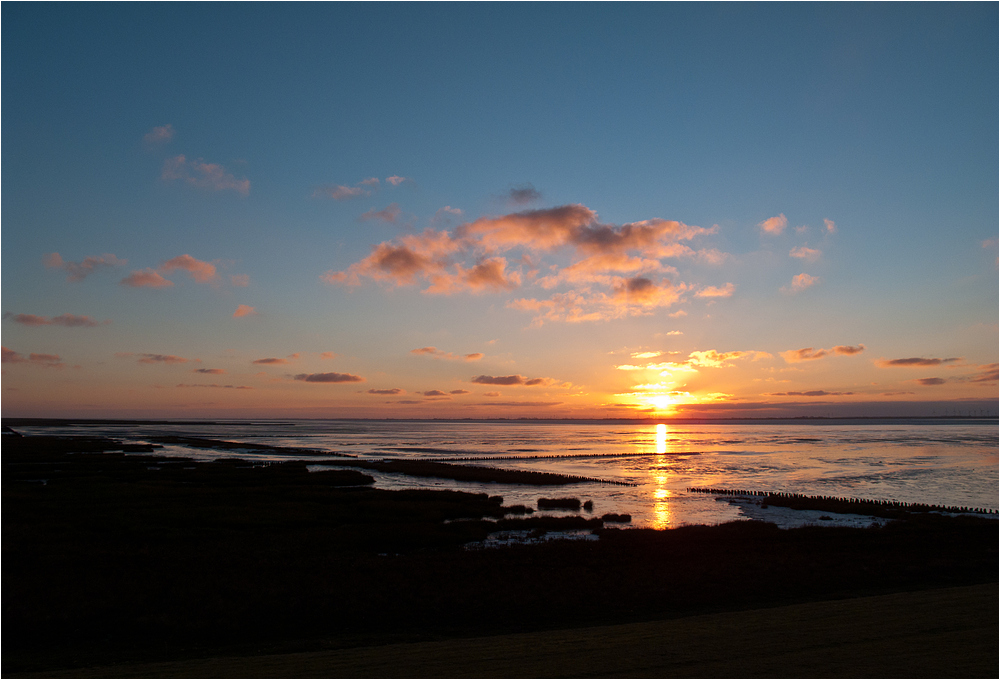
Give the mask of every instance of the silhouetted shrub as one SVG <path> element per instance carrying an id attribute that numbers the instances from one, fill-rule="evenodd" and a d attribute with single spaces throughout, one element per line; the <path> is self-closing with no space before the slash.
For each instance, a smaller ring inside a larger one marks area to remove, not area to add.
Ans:
<path id="1" fill-rule="evenodd" d="M 539 510 L 550 509 L 556 509 L 579 510 L 581 506 L 580 500 L 575 498 L 558 498 L 554 499 L 540 498 L 537 502 Z"/>

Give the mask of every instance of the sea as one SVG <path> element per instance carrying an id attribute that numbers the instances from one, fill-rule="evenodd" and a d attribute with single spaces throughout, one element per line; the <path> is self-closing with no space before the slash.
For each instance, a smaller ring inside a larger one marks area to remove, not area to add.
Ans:
<path id="1" fill-rule="evenodd" d="M 57 426 L 17 426 L 23 434 L 101 435 L 140 444 L 157 435 L 175 435 L 320 450 L 331 455 L 295 456 L 249 450 L 213 450 L 166 444 L 157 454 L 205 460 L 236 457 L 257 462 L 306 458 L 311 470 L 321 470 L 339 453 L 366 459 L 421 459 L 580 476 L 579 482 L 557 487 L 467 482 L 371 472 L 379 489 L 449 489 L 503 496 L 505 504 L 536 507 L 539 498 L 576 498 L 594 505 L 585 515 L 628 514 L 632 520 L 624 526 L 664 529 L 693 524 L 714 524 L 743 519 L 769 520 L 783 527 L 828 523 L 863 527 L 882 521 L 872 517 L 762 507 L 754 499 L 692 492 L 691 488 L 740 489 L 992 509 L 998 509 L 998 452 L 1000 429 L 996 418 L 944 418 L 936 419 L 819 419 L 720 421 L 551 421 L 335 420 L 119 421 L 69 423 Z"/>

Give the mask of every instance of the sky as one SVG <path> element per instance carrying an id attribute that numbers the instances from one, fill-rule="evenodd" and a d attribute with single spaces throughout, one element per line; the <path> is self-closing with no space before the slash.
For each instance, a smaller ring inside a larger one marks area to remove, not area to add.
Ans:
<path id="1" fill-rule="evenodd" d="M 2 412 L 4 416 L 123 418 L 612 418 L 938 415 L 998 412 L 998 5 L 994 3 L 583 3 L 276 3 L 2 3 Z"/>

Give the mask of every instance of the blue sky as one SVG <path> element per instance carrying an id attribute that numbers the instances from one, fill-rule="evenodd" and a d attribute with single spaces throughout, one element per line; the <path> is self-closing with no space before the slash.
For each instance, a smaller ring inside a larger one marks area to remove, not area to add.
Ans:
<path id="1" fill-rule="evenodd" d="M 710 404 L 731 409 L 764 403 L 809 413 L 819 403 L 996 399 L 997 325 L 997 6 L 993 4 L 619 4 L 3 4 L 3 345 L 12 353 L 3 373 L 5 414 L 264 414 L 277 410 L 328 415 L 619 415 L 653 406 Z M 381 265 L 351 284 L 320 279 L 364 262 L 380 243 L 396 247 L 430 229 L 453 238 L 477 220 L 577 205 L 595 213 L 582 229 L 664 220 L 702 229 L 691 238 L 661 235 L 657 247 L 627 251 L 647 263 L 546 287 L 537 282 L 596 253 L 577 235 L 551 248 L 522 240 L 492 251 L 483 240 L 456 242 L 409 281 Z M 655 350 L 689 362 L 680 377 L 644 368 L 645 400 L 623 361 Z M 591 320 L 545 317 L 516 301 L 584 295 Z M 429 275 L 464 276 L 503 257 L 503 277 L 435 294 Z M 487 398 L 474 375 L 548 377 L 542 391 L 509 388 Z M 111 254 L 124 263 L 99 266 L 83 280 L 67 281 L 67 269 L 42 264 L 52 252 L 68 263 Z M 630 310 L 609 302 L 639 277 L 665 296 Z M 178 388 L 210 378 L 192 372 L 211 363 L 239 390 Z M 782 351 L 862 346 L 865 350 L 788 363 Z M 175 285 L 156 288 L 122 283 L 135 271 L 154 271 Z M 714 367 L 693 363 L 691 352 L 747 353 Z M 365 380 L 313 385 L 294 376 L 328 372 Z M 51 321 L 64 313 L 96 320 L 96 327 Z M 148 354 L 188 359 L 139 365 L 130 359 Z M 190 262 L 209 263 L 215 272 L 199 284 Z M 887 368 L 891 360 L 956 360 Z M 288 361 L 258 370 L 258 357 Z M 58 356 L 60 361 L 32 362 L 30 354 Z M 239 304 L 256 312 L 233 318 Z M 413 355 L 431 345 L 442 353 Z"/>

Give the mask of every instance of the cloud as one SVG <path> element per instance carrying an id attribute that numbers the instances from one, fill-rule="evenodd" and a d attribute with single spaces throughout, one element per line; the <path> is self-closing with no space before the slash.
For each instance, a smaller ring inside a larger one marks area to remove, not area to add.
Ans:
<path id="1" fill-rule="evenodd" d="M 496 376 L 481 375 L 471 378 L 472 383 L 488 385 L 523 385 L 527 379 L 523 376 L 519 375 L 501 376 Z"/>
<path id="2" fill-rule="evenodd" d="M 216 368 L 199 368 L 197 369 L 192 369 L 192 372 L 203 374 L 209 374 L 214 375 L 225 374 L 225 370 Z"/>
<path id="3" fill-rule="evenodd" d="M 252 364 L 261 365 L 284 365 L 290 363 L 287 359 L 277 358 L 271 357 L 269 358 L 265 358 L 252 361 Z"/>
<path id="4" fill-rule="evenodd" d="M 812 286 L 816 284 L 820 281 L 819 277 L 812 276 L 805 273 L 801 273 L 793 277 L 790 287 L 782 287 L 781 290 L 787 293 L 796 293 Z"/>
<path id="5" fill-rule="evenodd" d="M 337 201 L 343 201 L 365 196 L 369 196 L 372 192 L 362 187 L 349 187 L 341 185 L 325 185 L 316 188 L 313 192 L 312 197 L 316 198 L 321 197 L 330 198 Z"/>
<path id="6" fill-rule="evenodd" d="M 999 382 L 1000 378 L 1000 364 L 993 363 L 991 364 L 977 366 L 980 372 L 964 378 L 966 381 L 974 383 Z"/>
<path id="7" fill-rule="evenodd" d="M 374 209 L 362 214 L 359 219 L 362 221 L 379 220 L 388 223 L 395 223 L 402 212 L 398 203 L 392 203 L 383 210 L 377 211 Z"/>
<path id="8" fill-rule="evenodd" d="M 13 364 L 20 363 L 25 363 L 38 366 L 60 369 L 66 367 L 58 355 L 39 353 L 31 353 L 26 357 L 4 346 L 2 348 L 2 357 L 0 357 L 0 362 Z"/>
<path id="9" fill-rule="evenodd" d="M 535 189 L 532 184 L 528 183 L 516 187 L 512 187 L 504 197 L 506 202 L 511 205 L 519 206 L 526 205 L 539 200 L 542 198 L 542 194 Z"/>
<path id="10" fill-rule="evenodd" d="M 405 394 L 405 390 L 398 388 L 392 388 L 390 389 L 371 389 L 367 390 L 367 393 L 377 395 L 398 395 Z"/>
<path id="11" fill-rule="evenodd" d="M 811 347 L 781 352 L 780 355 L 789 363 L 794 363 L 811 360 L 819 359 L 833 354 L 846 355 L 854 355 L 863 352 L 866 347 L 862 344 L 855 346 L 836 346 L 831 349 L 815 349 Z"/>
<path id="12" fill-rule="evenodd" d="M 135 355 L 139 357 L 136 363 L 147 364 L 181 364 L 189 362 L 189 359 L 173 355 L 168 355 L 145 353 Z M 126 355 L 118 355 L 122 356 Z"/>
<path id="13" fill-rule="evenodd" d="M 334 352 L 327 351 L 320 353 L 320 358 L 325 360 L 328 359 L 332 359 L 336 356 Z"/>
<path id="14" fill-rule="evenodd" d="M 217 388 L 228 389 L 249 390 L 254 388 L 249 386 L 231 385 L 207 384 L 177 384 L 176 388 Z"/>
<path id="15" fill-rule="evenodd" d="M 343 270 L 328 270 L 320 277 L 325 283 L 355 286 L 368 279 L 397 286 L 422 285 L 424 293 L 437 294 L 508 292 L 529 284 L 548 290 L 565 285 L 571 290 L 549 294 L 548 299 L 526 298 L 507 302 L 509 308 L 535 313 L 534 325 L 549 320 L 576 322 L 649 314 L 653 309 L 678 302 L 693 286 L 652 276 L 653 272 L 677 272 L 660 261 L 664 258 L 683 258 L 720 262 L 728 256 L 715 250 L 695 250 L 681 242 L 718 231 L 657 218 L 620 225 L 601 224 L 596 213 L 580 203 L 478 218 L 445 232 L 428 229 L 420 234 L 410 234 L 376 245 L 368 256 Z M 563 269 L 551 264 L 547 275 L 538 279 L 539 257 L 557 250 L 570 254 L 570 264 Z M 731 291 L 727 288 L 706 288 L 706 294 L 725 295 Z M 520 250 L 515 256 L 504 255 L 510 250 Z M 374 217 L 376 210 L 365 215 Z"/>
<path id="16" fill-rule="evenodd" d="M 423 396 L 430 397 L 447 397 L 448 394 L 440 390 L 431 390 L 420 392 Z"/>
<path id="17" fill-rule="evenodd" d="M 155 127 L 143 137 L 143 142 L 148 146 L 155 146 L 167 143 L 173 138 L 175 132 L 171 124 Z"/>
<path id="18" fill-rule="evenodd" d="M 111 324 L 110 319 L 100 323 L 88 316 L 80 316 L 67 313 L 51 318 L 27 314 L 18 314 L 11 316 L 5 313 L 4 318 L 10 317 L 14 322 L 24 325 L 31 326 L 54 325 L 66 327 L 92 327 Z"/>
<path id="19" fill-rule="evenodd" d="M 948 380 L 942 378 L 934 377 L 929 378 L 916 379 L 917 383 L 923 386 L 934 386 L 944 384 Z"/>
<path id="20" fill-rule="evenodd" d="M 250 279 L 249 275 L 243 274 L 238 275 L 234 275 L 230 276 L 232 285 L 236 287 L 248 287 L 250 283 Z"/>
<path id="21" fill-rule="evenodd" d="M 386 182 L 394 186 L 398 186 L 404 183 L 412 183 L 413 179 L 395 175 L 385 178 Z"/>
<path id="22" fill-rule="evenodd" d="M 468 390 L 460 389 L 455 389 L 457 390 L 453 390 L 449 391 L 449 394 L 454 395 L 463 395 L 472 393 Z"/>
<path id="23" fill-rule="evenodd" d="M 761 228 L 762 232 L 771 235 L 778 235 L 782 233 L 787 225 L 787 219 L 783 213 L 777 216 L 769 218 L 756 225 Z"/>
<path id="24" fill-rule="evenodd" d="M 254 307 L 242 304 L 239 304 L 233 315 L 233 318 L 240 318 L 248 316 L 255 316 L 259 314 Z"/>
<path id="25" fill-rule="evenodd" d="M 890 359 L 881 358 L 875 361 L 875 365 L 881 367 L 926 367 L 935 366 L 957 362 L 961 360 L 961 357 L 948 358 L 944 359 L 938 358 L 928 358 L 910 357 L 912 358 Z"/>
<path id="26" fill-rule="evenodd" d="M 432 356 L 436 358 L 451 360 L 461 360 L 469 362 L 481 360 L 484 356 L 484 353 L 471 353 L 463 355 L 455 354 L 451 352 L 446 352 L 433 346 L 428 346 L 409 351 L 411 354 L 418 355 Z"/>
<path id="27" fill-rule="evenodd" d="M 727 298 L 732 296 L 735 290 L 735 285 L 732 283 L 727 283 L 725 286 L 721 287 L 708 286 L 697 292 L 694 296 L 701 298 Z"/>
<path id="28" fill-rule="evenodd" d="M 105 254 L 99 257 L 89 256 L 81 262 L 68 262 L 63 260 L 59 253 L 55 252 L 46 255 L 43 259 L 44 267 L 62 269 L 67 272 L 67 280 L 73 282 L 80 282 L 96 270 L 105 267 L 124 266 L 128 260 L 121 259 L 112 254 Z"/>
<path id="29" fill-rule="evenodd" d="M 493 406 L 516 407 L 549 407 L 561 405 L 564 402 L 556 401 L 552 402 L 530 401 L 513 401 L 509 402 L 482 402 L 475 405 L 481 406 Z"/>
<path id="30" fill-rule="evenodd" d="M 464 269 L 459 263 L 453 266 L 455 273 L 442 272 L 429 276 L 432 285 L 423 292 L 431 294 L 449 294 L 465 291 L 476 293 L 491 291 L 512 290 L 518 288 L 521 283 L 521 274 L 517 271 L 506 272 L 507 260 L 503 257 L 497 257 L 481 261 L 469 269 Z"/>
<path id="31" fill-rule="evenodd" d="M 210 163 L 206 163 L 201 159 L 189 162 L 184 155 L 179 155 L 165 161 L 161 176 L 164 181 L 179 180 L 190 185 L 214 191 L 232 190 L 244 196 L 249 195 L 250 183 L 247 179 L 237 180 L 232 174 L 228 173 L 222 165 Z"/>
<path id="32" fill-rule="evenodd" d="M 337 373 L 328 373 L 300 374 L 294 376 L 295 380 L 308 382 L 321 383 L 343 383 L 364 382 L 365 378 L 351 374 Z"/>
<path id="33" fill-rule="evenodd" d="M 357 184 L 364 186 L 369 186 L 378 187 L 380 183 L 379 178 L 375 177 L 372 177 L 365 179 Z"/>
<path id="34" fill-rule="evenodd" d="M 820 258 L 822 254 L 820 250 L 809 248 L 805 246 L 801 246 L 792 249 L 789 253 L 790 258 L 791 257 L 802 259 L 811 262 L 815 262 Z"/>
<path id="35" fill-rule="evenodd" d="M 828 233 L 836 233 L 837 229 L 835 224 L 833 220 L 826 219 L 824 218 L 823 222 Z"/>
<path id="36" fill-rule="evenodd" d="M 855 394 L 852 392 L 830 392 L 823 390 L 814 390 L 812 391 L 796 391 L 777 393 L 770 393 L 765 396 L 791 396 L 810 397 L 833 396 L 849 396 Z"/>
<path id="37" fill-rule="evenodd" d="M 633 277 L 622 281 L 614 290 L 614 298 L 618 303 L 628 305 L 637 305 L 648 308 L 671 305 L 678 300 L 683 289 L 677 289 L 668 279 L 663 279 L 658 283 L 646 277 Z"/>
<path id="38" fill-rule="evenodd" d="M 502 393 L 498 392 L 488 392 L 484 393 L 484 396 L 489 397 L 498 397 L 502 396 Z"/>
<path id="39" fill-rule="evenodd" d="M 722 352 L 712 349 L 701 351 L 692 351 L 685 362 L 659 362 L 642 365 L 627 364 L 615 366 L 617 370 L 633 371 L 638 370 L 650 370 L 668 373 L 681 372 L 697 372 L 699 368 L 730 368 L 734 360 L 747 360 L 756 361 L 773 357 L 770 353 L 756 350 Z M 642 352 L 633 354 L 633 358 L 659 358 L 669 355 L 678 354 L 675 352 Z"/>
<path id="40" fill-rule="evenodd" d="M 536 378 L 530 379 L 520 375 L 498 376 L 479 375 L 472 378 L 471 382 L 476 384 L 491 385 L 504 385 L 509 386 L 514 385 L 537 386 L 550 386 L 558 383 L 551 378 Z"/>
<path id="41" fill-rule="evenodd" d="M 449 206 L 445 206 L 437 210 L 431 221 L 436 224 L 442 222 L 450 221 L 451 218 L 460 218 L 463 214 L 463 210 Z"/>
<path id="42" fill-rule="evenodd" d="M 201 283 L 208 283 L 217 279 L 216 268 L 213 264 L 199 260 L 187 254 L 184 254 L 173 258 L 163 263 L 157 270 L 161 272 L 168 273 L 177 270 L 187 271 L 196 282 Z"/>
<path id="43" fill-rule="evenodd" d="M 172 281 L 166 279 L 156 271 L 150 268 L 143 270 L 134 271 L 128 276 L 121 280 L 120 284 L 125 286 L 137 288 L 141 287 L 158 288 L 172 287 L 174 285 Z"/>

